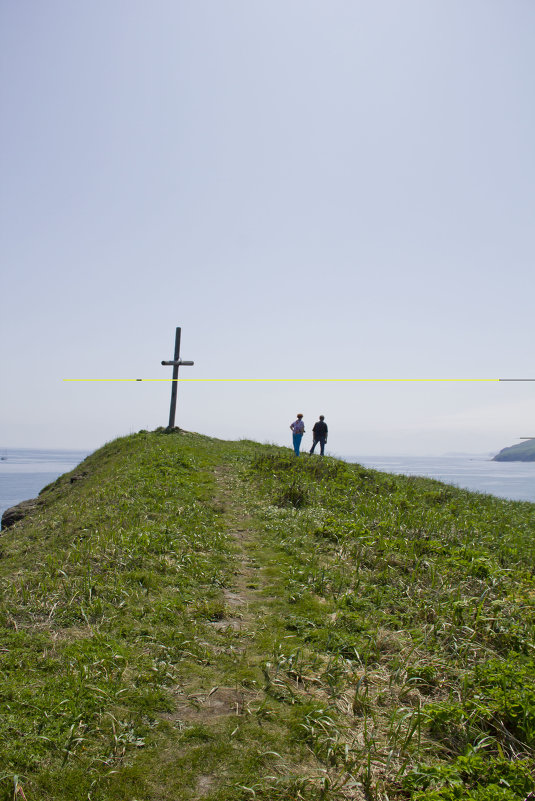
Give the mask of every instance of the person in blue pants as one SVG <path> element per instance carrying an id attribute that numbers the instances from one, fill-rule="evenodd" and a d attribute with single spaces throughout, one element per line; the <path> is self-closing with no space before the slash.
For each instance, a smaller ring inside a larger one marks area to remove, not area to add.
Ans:
<path id="1" fill-rule="evenodd" d="M 299 456 L 301 442 L 305 429 L 303 419 L 303 414 L 299 413 L 296 420 L 290 424 L 290 428 L 293 433 L 293 444 L 295 455 Z"/>

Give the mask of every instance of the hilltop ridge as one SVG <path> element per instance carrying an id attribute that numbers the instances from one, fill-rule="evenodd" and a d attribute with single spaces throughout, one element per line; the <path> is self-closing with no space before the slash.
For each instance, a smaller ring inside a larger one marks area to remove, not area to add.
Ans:
<path id="1" fill-rule="evenodd" d="M 440 801 L 524 801 L 535 788 L 535 580 L 535 505 L 476 494 L 427 479 L 389 475 L 327 457 L 293 456 L 291 450 L 247 441 L 225 442 L 189 432 L 145 432 L 112 441 L 42 491 L 37 506 L 1 535 L 0 668 L 5 681 L 0 700 L 0 801 L 24 794 L 29 801 L 159 801 L 166 799 L 293 801 Z"/>

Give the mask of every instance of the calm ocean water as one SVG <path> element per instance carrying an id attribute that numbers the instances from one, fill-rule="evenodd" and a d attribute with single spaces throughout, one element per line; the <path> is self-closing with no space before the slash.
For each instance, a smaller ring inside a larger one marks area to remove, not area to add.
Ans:
<path id="1" fill-rule="evenodd" d="M 24 500 L 36 497 L 41 489 L 64 473 L 70 471 L 88 455 L 89 451 L 24 449 L 0 448 L 0 517 L 6 509 Z"/>
<path id="2" fill-rule="evenodd" d="M 535 462 L 494 462 L 483 456 L 433 457 L 389 457 L 355 456 L 343 458 L 347 461 L 354 461 L 371 468 L 393 473 L 430 477 L 471 490 L 488 493 L 508 499 L 535 502 Z M 36 497 L 41 489 L 62 474 L 71 470 L 87 456 L 90 451 L 54 450 L 43 450 L 0 448 L 0 515 L 8 508 L 24 500 Z"/>
<path id="3" fill-rule="evenodd" d="M 384 457 L 364 456 L 344 457 L 346 461 L 357 462 L 365 466 L 387 472 L 408 475 L 428 477 L 466 489 L 490 494 L 507 499 L 529 501 L 535 504 L 535 462 L 493 462 L 489 456 L 465 456 L 431 457 Z"/>

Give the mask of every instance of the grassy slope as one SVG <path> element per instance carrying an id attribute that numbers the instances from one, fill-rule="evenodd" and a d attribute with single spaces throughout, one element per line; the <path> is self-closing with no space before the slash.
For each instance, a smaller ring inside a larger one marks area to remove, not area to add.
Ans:
<path id="1" fill-rule="evenodd" d="M 473 799 L 477 801 L 521 801 L 535 788 L 534 561 L 535 506 L 469 493 L 428 480 L 390 476 L 332 460 L 304 455 L 296 461 L 288 450 L 246 442 L 228 443 L 190 434 L 142 433 L 110 443 L 85 461 L 83 481 L 62 477 L 43 494 L 44 504 L 32 516 L 1 535 L 0 754 L 2 767 L 0 801 L 26 796 L 27 801 L 155 801 L 204 798 L 219 801 L 250 799 Z"/>

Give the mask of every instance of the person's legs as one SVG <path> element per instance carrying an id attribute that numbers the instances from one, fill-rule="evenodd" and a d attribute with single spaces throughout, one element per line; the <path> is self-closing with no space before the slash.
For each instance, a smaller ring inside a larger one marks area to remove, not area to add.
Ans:
<path id="1" fill-rule="evenodd" d="M 318 441 L 319 440 L 314 439 L 313 442 L 312 446 L 310 450 L 310 454 L 314 453 L 315 447 Z"/>
<path id="2" fill-rule="evenodd" d="M 299 455 L 300 446 L 302 438 L 303 434 L 295 434 L 294 432 L 293 437 L 293 441 L 294 451 L 296 456 L 300 456 Z"/>
<path id="3" fill-rule="evenodd" d="M 325 438 L 320 438 L 319 443 L 320 441 L 320 455 L 322 456 L 324 455 L 325 443 Z"/>

